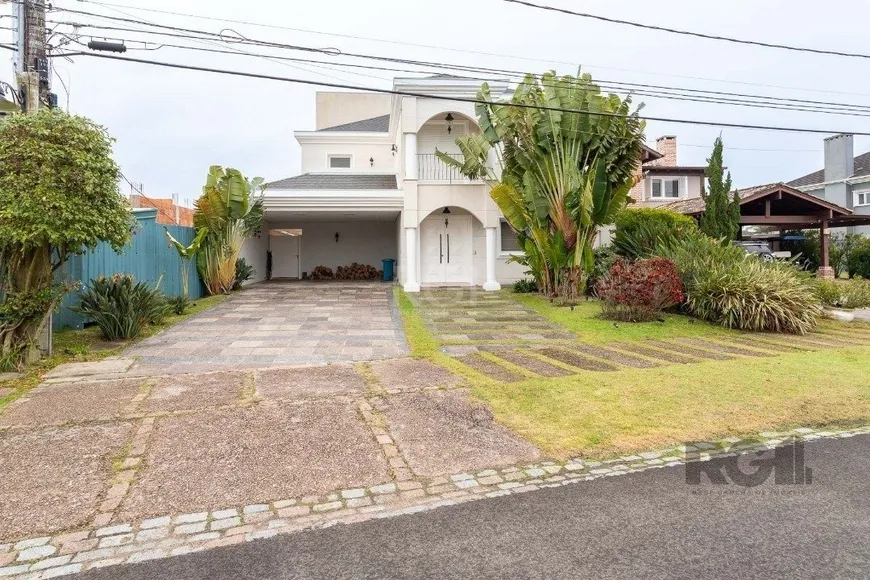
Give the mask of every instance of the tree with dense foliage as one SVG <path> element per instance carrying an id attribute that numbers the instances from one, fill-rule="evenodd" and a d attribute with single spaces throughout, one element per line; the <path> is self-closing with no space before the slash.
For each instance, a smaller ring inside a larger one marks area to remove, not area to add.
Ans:
<path id="1" fill-rule="evenodd" d="M 118 191 L 119 168 L 112 158 L 112 140 L 104 128 L 82 117 L 72 116 L 58 110 L 43 109 L 32 115 L 15 115 L 0 121 L 0 297 L 0 368 L 16 368 L 37 354 L 36 343 L 52 312 L 64 294 L 73 287 L 58 274 L 70 256 L 83 253 L 105 241 L 118 252 L 130 241 L 133 224 L 129 207 Z"/>
<path id="2" fill-rule="evenodd" d="M 528 74 L 507 103 L 494 103 L 487 83 L 481 87 L 475 109 L 481 132 L 460 137 L 456 142 L 463 155 L 460 161 L 439 151 L 438 158 L 472 178 L 486 180 L 491 187 L 491 196 L 517 235 L 524 254 L 520 261 L 528 266 L 543 292 L 564 302 L 574 301 L 581 295 L 585 278 L 593 269 L 593 243 L 600 226 L 612 223 L 617 213 L 625 207 L 641 157 L 645 124 L 638 116 L 639 109 L 632 111 L 631 100 L 603 94 L 589 75 L 560 77 L 550 71 L 539 78 Z M 500 160 L 501 174 L 497 175 L 488 161 L 492 150 Z"/>
<path id="3" fill-rule="evenodd" d="M 697 234 L 698 228 L 695 218 L 664 208 L 639 208 L 629 207 L 620 212 L 616 217 L 615 222 L 616 227 L 613 240 L 613 247 L 616 253 L 628 259 L 636 259 L 652 257 L 656 248 L 671 241 L 681 240 L 688 236 Z"/>
<path id="4" fill-rule="evenodd" d="M 194 224 L 197 229 L 208 229 L 197 255 L 197 266 L 209 294 L 229 293 L 233 287 L 236 275 L 236 263 L 245 239 L 258 234 L 261 229 L 264 211 L 262 195 L 264 179 L 259 177 L 248 180 L 236 169 L 211 166 L 202 194 L 195 204 Z"/>
<path id="5" fill-rule="evenodd" d="M 705 187 L 702 179 L 701 196 L 705 203 L 705 209 L 700 222 L 701 231 L 715 239 L 721 239 L 729 242 L 736 237 L 739 232 L 740 208 L 740 196 L 731 190 L 732 183 L 730 171 L 725 175 L 723 164 L 723 143 L 720 136 L 715 140 L 712 153 L 709 159 L 706 174 L 709 187 Z"/>

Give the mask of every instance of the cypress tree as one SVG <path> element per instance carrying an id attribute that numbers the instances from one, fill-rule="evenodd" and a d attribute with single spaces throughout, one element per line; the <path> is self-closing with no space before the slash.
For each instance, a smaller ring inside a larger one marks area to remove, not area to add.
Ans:
<path id="1" fill-rule="evenodd" d="M 713 150 L 707 164 L 706 178 L 709 185 L 709 191 L 702 181 L 701 197 L 705 202 L 705 210 L 700 223 L 702 232 L 716 239 L 723 239 L 729 242 L 736 236 L 739 230 L 740 206 L 740 199 L 735 191 L 732 195 L 731 188 L 732 182 L 730 172 L 725 175 L 723 164 L 723 144 L 721 136 L 715 140 Z"/>

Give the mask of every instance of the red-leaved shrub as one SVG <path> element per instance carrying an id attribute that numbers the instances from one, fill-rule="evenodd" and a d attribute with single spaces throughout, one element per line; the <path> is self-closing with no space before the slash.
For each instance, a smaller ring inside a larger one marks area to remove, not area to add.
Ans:
<path id="1" fill-rule="evenodd" d="M 595 288 L 596 295 L 603 301 L 602 315 L 606 318 L 633 322 L 654 320 L 661 311 L 684 301 L 683 286 L 673 261 L 662 258 L 655 258 L 631 262 L 618 257 L 607 275 L 596 283 Z"/>

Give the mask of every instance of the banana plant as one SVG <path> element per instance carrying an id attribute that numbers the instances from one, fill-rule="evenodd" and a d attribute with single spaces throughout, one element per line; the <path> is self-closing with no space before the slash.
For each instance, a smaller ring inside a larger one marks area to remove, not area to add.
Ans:
<path id="1" fill-rule="evenodd" d="M 219 166 L 211 166 L 202 194 L 195 204 L 194 225 L 199 229 L 208 230 L 197 256 L 197 263 L 200 274 L 210 294 L 230 293 L 235 279 L 235 265 L 245 239 L 259 233 L 264 213 L 262 192 L 265 188 L 263 178 L 246 179 L 240 171 L 230 168 L 225 170 Z"/>
<path id="2" fill-rule="evenodd" d="M 193 259 L 199 251 L 202 244 L 209 231 L 208 229 L 203 227 L 198 230 L 194 239 L 190 245 L 186 246 L 173 237 L 167 228 L 165 228 L 165 233 L 170 243 L 176 250 L 181 260 L 181 270 L 182 290 L 185 297 L 189 296 L 189 278 L 187 262 Z"/>
<path id="3" fill-rule="evenodd" d="M 480 132 L 459 137 L 456 142 L 463 156 L 458 159 L 437 151 L 438 159 L 468 177 L 486 180 L 491 189 L 490 194 L 517 235 L 526 255 L 522 262 L 530 267 L 544 293 L 569 301 L 575 300 L 593 266 L 593 244 L 600 227 L 613 223 L 617 213 L 625 207 L 641 157 L 645 124 L 639 117 L 640 106 L 632 111 L 631 99 L 602 94 L 589 75 L 560 77 L 549 71 L 539 78 L 529 75 L 519 84 L 509 102 L 494 102 L 488 85 L 484 84 L 478 92 L 479 103 L 475 107 Z M 487 162 L 493 149 L 499 161 L 500 175 Z"/>

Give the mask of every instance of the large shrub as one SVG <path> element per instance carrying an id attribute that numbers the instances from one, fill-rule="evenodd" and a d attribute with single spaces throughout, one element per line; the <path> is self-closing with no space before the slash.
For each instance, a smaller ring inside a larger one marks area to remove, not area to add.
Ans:
<path id="1" fill-rule="evenodd" d="M 823 304 L 839 308 L 862 308 L 870 306 L 870 281 L 859 278 L 856 278 L 848 281 L 844 280 L 825 280 L 819 282 L 818 291 L 819 297 Z"/>
<path id="2" fill-rule="evenodd" d="M 633 262 L 617 258 L 607 275 L 596 283 L 595 290 L 596 294 L 602 301 L 602 315 L 606 318 L 634 322 L 653 320 L 665 309 L 680 303 L 683 299 L 682 285 L 673 261 L 661 258 L 655 258 Z"/>
<path id="3" fill-rule="evenodd" d="M 656 252 L 656 248 L 673 245 L 676 241 L 697 235 L 698 229 L 695 219 L 671 210 L 660 208 L 627 208 L 618 214 L 615 221 L 616 227 L 613 243 L 616 253 L 627 258 L 634 259 L 652 256 Z"/>
<path id="4" fill-rule="evenodd" d="M 32 115 L 14 115 L 0 121 L 0 297 L 0 369 L 18 367 L 38 353 L 35 345 L 53 309 L 72 285 L 58 282 L 57 276 L 71 255 L 87 252 L 103 241 L 119 252 L 130 240 L 133 221 L 127 203 L 118 193 L 119 168 L 112 158 L 112 140 L 104 128 L 82 117 L 72 116 L 57 110 L 44 109 Z"/>
<path id="5" fill-rule="evenodd" d="M 593 269 L 589 276 L 587 283 L 587 294 L 594 294 L 595 286 L 599 280 L 603 279 L 609 272 L 618 257 L 614 250 L 612 245 L 597 247 L 594 251 L 594 262 Z"/>
<path id="6" fill-rule="evenodd" d="M 846 258 L 846 267 L 849 277 L 859 276 L 866 279 L 870 279 L 870 240 L 863 237 L 859 240 L 856 240 L 855 246 Z"/>
<path id="7" fill-rule="evenodd" d="M 803 334 L 815 327 L 821 310 L 815 279 L 809 274 L 798 269 L 791 262 L 764 262 L 755 256 L 744 252 L 741 248 L 719 243 L 705 236 L 700 235 L 680 241 L 669 247 L 660 249 L 661 253 L 674 260 L 684 284 L 687 310 L 695 316 L 714 323 L 744 330 L 785 332 Z"/>
<path id="8" fill-rule="evenodd" d="M 107 340 L 131 339 L 137 337 L 147 324 L 159 324 L 168 316 L 172 308 L 156 285 L 152 287 L 143 282 L 134 282 L 133 277 L 125 274 L 117 274 L 110 277 L 101 277 L 91 281 L 86 289 L 79 294 L 80 304 L 71 309 L 84 315 L 98 326 Z"/>

